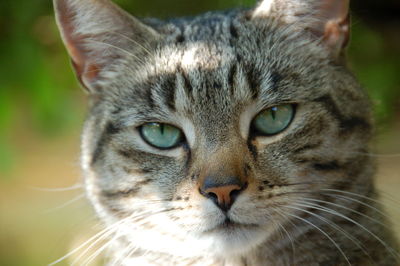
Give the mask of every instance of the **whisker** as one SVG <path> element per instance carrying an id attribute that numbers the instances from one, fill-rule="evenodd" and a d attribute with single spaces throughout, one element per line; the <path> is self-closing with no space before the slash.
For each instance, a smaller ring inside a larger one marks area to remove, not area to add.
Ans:
<path id="1" fill-rule="evenodd" d="M 82 251 L 78 257 L 74 260 L 72 264 L 74 264 L 80 260 L 82 256 L 86 254 L 88 252 L 98 243 L 114 233 L 118 231 L 120 225 L 127 222 L 128 220 L 131 221 L 137 220 L 141 218 L 142 216 L 147 215 L 153 211 L 145 211 L 143 212 L 135 213 L 109 226 L 109 232 L 104 234 L 91 243 L 86 249 Z M 96 255 L 94 257 L 98 256 L 98 255 L 101 251 L 105 249 L 106 248 L 99 248 L 102 250 L 99 252 L 95 252 Z"/>
<path id="2" fill-rule="evenodd" d="M 344 258 L 349 266 L 351 266 L 351 264 L 349 260 L 346 255 L 337 243 L 324 231 L 320 228 L 309 221 L 294 214 L 288 213 L 286 215 L 296 218 L 308 224 L 319 231 L 321 233 L 331 241 L 332 243 L 338 250 Z M 287 205 L 286 207 L 288 207 Z"/>
<path id="3" fill-rule="evenodd" d="M 395 258 L 398 257 L 400 258 L 400 255 L 390 247 L 380 238 L 379 237 L 364 226 L 356 221 L 332 209 L 320 206 L 321 205 L 315 206 L 312 205 L 314 204 L 307 204 L 306 206 L 310 208 L 318 209 L 319 210 L 324 211 L 333 215 L 338 216 L 356 225 L 368 233 L 372 236 L 385 247 L 388 252 Z"/>
<path id="4" fill-rule="evenodd" d="M 83 184 L 79 183 L 78 183 L 69 187 L 53 188 L 44 188 L 32 186 L 28 186 L 29 189 L 38 191 L 49 192 L 59 192 L 70 191 L 83 188 Z"/>
<path id="5" fill-rule="evenodd" d="M 367 196 L 352 192 L 340 190 L 334 189 L 321 189 L 324 190 L 339 193 L 347 194 L 353 196 L 364 199 L 380 204 L 381 202 L 378 200 Z M 387 196 L 385 197 L 389 199 L 395 203 L 400 205 L 400 201 L 399 201 L 395 199 L 391 199 L 391 198 Z M 386 196 L 384 195 L 380 194 L 382 196 Z"/>
<path id="6" fill-rule="evenodd" d="M 72 265 L 74 265 L 79 262 L 80 259 L 86 254 L 96 245 L 100 242 L 104 240 L 110 236 L 110 235 L 114 234 L 117 230 L 116 226 L 115 225 L 115 230 L 109 230 L 108 233 L 106 233 L 102 235 L 94 241 L 85 249 L 75 258 L 71 264 Z M 101 249 L 102 249 L 103 246 L 107 246 L 106 245 L 105 243 L 104 245 L 91 255 L 89 258 L 93 257 L 93 260 L 97 255 L 94 254 L 98 254 L 101 252 L 96 252 Z M 84 264 L 86 263 L 81 263 Z"/>
<path id="7" fill-rule="evenodd" d="M 346 194 L 354 196 L 372 201 L 376 203 L 380 203 L 379 201 L 373 198 L 367 196 L 352 192 L 348 191 L 333 189 L 321 189 L 321 190 L 333 192 L 339 193 Z"/>
<path id="8" fill-rule="evenodd" d="M 341 193 L 358 197 L 359 198 L 364 199 L 380 204 L 380 201 L 377 200 L 366 196 L 351 192 L 333 189 L 319 189 L 320 191 L 312 191 L 308 190 L 300 191 L 301 190 L 279 193 L 278 196 L 289 194 L 321 194 L 329 196 L 333 198 L 340 198 L 347 201 L 356 202 L 373 210 L 381 215 L 390 221 L 391 221 L 391 218 L 385 213 L 379 209 L 371 205 L 353 197 L 337 194 L 329 193 L 325 193 L 321 191 L 330 191 L 337 193 Z"/>
<path id="9" fill-rule="evenodd" d="M 303 200 L 307 201 L 311 201 L 316 202 L 328 204 L 333 206 L 347 210 L 353 213 L 355 213 L 376 223 L 388 229 L 390 229 L 390 227 L 374 218 L 360 212 L 350 208 L 346 207 L 342 205 L 327 201 L 315 199 L 309 198 L 303 198 Z"/>
<path id="10" fill-rule="evenodd" d="M 147 211 L 136 213 L 125 218 L 124 219 L 124 223 L 128 223 L 128 222 L 132 223 L 133 226 L 137 227 L 147 223 L 147 219 L 159 214 L 175 210 L 177 209 L 175 208 L 166 209 L 162 208 L 162 209 Z M 119 235 L 114 237 L 110 240 L 110 241 L 106 243 L 94 252 L 85 262 L 87 262 L 84 266 L 96 257 L 116 240 L 121 236 Z M 77 261 L 85 254 L 94 246 L 98 243 L 92 243 L 92 244 L 84 250 L 76 260 Z M 98 239 L 94 242 L 98 242 L 102 240 Z M 134 250 L 129 253 L 130 254 L 134 252 Z M 104 237 L 104 238 L 108 237 L 108 235 Z M 117 263 L 119 259 L 118 258 L 117 262 L 113 263 Z"/>
<path id="11" fill-rule="evenodd" d="M 85 194 L 83 193 L 64 203 L 59 206 L 52 208 L 49 209 L 44 211 L 43 213 L 46 214 L 59 210 L 84 198 L 85 196 Z"/>
<path id="12" fill-rule="evenodd" d="M 129 259 L 129 258 L 134 252 L 138 250 L 138 247 L 136 245 L 130 244 L 121 252 L 121 255 L 114 261 L 113 262 L 112 266 L 116 265 L 114 266 L 122 265 L 123 260 L 125 259 Z"/>
<path id="13" fill-rule="evenodd" d="M 346 201 L 355 202 L 366 207 L 371 209 L 378 213 L 387 220 L 395 224 L 400 224 L 397 222 L 392 220 L 391 217 L 384 212 L 377 208 L 369 204 L 355 198 L 337 194 L 326 193 L 317 191 L 303 190 L 305 191 L 294 191 L 284 192 L 277 195 L 278 196 L 289 194 L 322 194 L 331 197 L 335 199 L 341 199 Z M 386 228 L 391 228 L 391 227 L 367 215 L 361 213 L 354 210 L 352 210 L 352 212 L 357 213 L 385 227 Z M 354 193 L 344 191 L 336 190 L 337 192 L 341 192 L 349 194 L 353 194 L 357 195 L 361 198 L 363 198 L 379 203 L 379 201 L 365 196 Z M 337 204 L 340 205 L 336 207 L 342 206 L 341 208 L 345 208 L 344 206 Z M 328 203 L 332 205 L 336 203 Z M 321 191 L 323 190 L 322 188 Z"/>
<path id="14" fill-rule="evenodd" d="M 378 213 L 384 217 L 388 219 L 390 219 L 390 217 L 382 211 L 375 207 L 370 204 L 368 204 L 357 199 L 350 197 L 342 195 L 336 194 L 326 193 L 322 193 L 325 195 L 335 198 L 339 198 L 344 199 L 348 201 L 356 202 L 373 210 Z"/>
<path id="15" fill-rule="evenodd" d="M 396 208 L 397 210 L 399 205 L 400 207 L 400 201 L 398 197 L 394 196 L 389 193 L 385 191 L 380 189 L 375 189 L 378 191 L 380 199 L 381 197 L 383 201 L 389 201 L 389 203 L 393 203 L 397 205 Z M 386 207 L 390 207 L 389 205 L 385 205 Z"/>
<path id="16" fill-rule="evenodd" d="M 116 234 L 115 236 L 110 239 L 100 247 L 87 258 L 83 261 L 81 265 L 88 265 L 107 248 L 117 240 L 121 235 Z M 76 261 L 71 264 L 72 265 L 73 265 L 78 262 L 78 258 Z"/>
<path id="17" fill-rule="evenodd" d="M 333 148 L 334 151 L 345 152 L 346 154 L 355 155 L 363 155 L 371 157 L 382 158 L 393 158 L 400 157 L 400 153 L 395 153 L 387 154 L 381 153 L 367 152 L 351 151 L 341 150 Z"/>
<path id="18" fill-rule="evenodd" d="M 331 146 L 330 149 L 331 152 L 339 153 L 343 155 L 358 155 L 371 157 L 378 158 L 395 158 L 400 157 L 400 153 L 384 153 L 372 152 L 356 150 L 348 150 L 341 148 L 336 148 Z M 326 153 L 319 150 L 314 150 L 313 149 L 312 154 L 318 155 L 324 157 L 326 157 Z"/>
<path id="19" fill-rule="evenodd" d="M 135 223 L 133 224 L 137 226 L 139 225 L 142 225 L 146 223 L 148 223 L 148 219 L 152 218 L 153 220 L 154 216 L 159 215 L 163 213 L 174 211 L 180 208 L 175 208 L 163 209 L 165 208 L 154 211 L 154 210 L 148 213 L 144 213 L 146 214 L 141 216 L 143 217 L 138 217 L 141 219 L 135 219 L 130 221 Z"/>
<path id="20" fill-rule="evenodd" d="M 315 213 L 302 209 L 294 208 L 296 209 L 307 213 L 319 219 L 335 229 L 341 233 L 355 244 L 370 260 L 372 262 L 375 264 L 376 264 L 372 259 L 365 248 L 365 246 L 363 245 L 355 238 L 350 234 L 346 232 L 343 228 L 339 227 L 338 225 L 324 217 Z M 301 207 L 309 208 L 313 208 L 312 207 L 307 204 L 294 204 Z"/>
<path id="21" fill-rule="evenodd" d="M 97 238 L 102 236 L 104 234 L 111 234 L 112 232 L 111 230 L 118 224 L 123 222 L 125 220 L 122 220 L 118 221 L 114 224 L 105 228 L 91 237 L 83 243 L 69 252 L 65 255 L 53 262 L 47 265 L 50 266 L 54 265 L 62 261 L 79 251 L 79 250 L 93 241 Z"/>
<path id="22" fill-rule="evenodd" d="M 290 265 L 294 265 L 295 251 L 295 247 L 293 238 L 291 236 L 285 227 L 284 227 L 282 223 L 278 222 L 278 226 L 284 231 L 288 238 L 291 244 L 292 250 L 292 256 L 290 260 L 291 261 Z M 280 213 L 282 212 L 277 212 L 277 211 L 274 207 L 273 209 L 276 213 L 282 217 L 285 217 Z"/>
<path id="23" fill-rule="evenodd" d="M 290 206 L 297 210 L 305 212 L 319 219 L 335 229 L 341 233 L 355 244 L 356 244 L 359 249 L 363 251 L 363 253 L 370 257 L 370 256 L 363 245 L 356 239 L 339 226 L 333 222 L 326 218 L 322 216 L 312 212 L 306 210 L 301 208 L 296 208 L 292 206 Z M 301 207 L 309 208 L 310 207 L 308 204 L 304 204 L 296 203 L 294 204 Z"/>

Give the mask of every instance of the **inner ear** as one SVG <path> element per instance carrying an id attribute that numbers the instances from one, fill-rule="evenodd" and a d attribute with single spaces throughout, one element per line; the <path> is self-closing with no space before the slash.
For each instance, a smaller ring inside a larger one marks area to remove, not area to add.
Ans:
<path id="1" fill-rule="evenodd" d="M 335 16 L 330 15 L 331 19 L 326 22 L 324 26 L 323 37 L 323 42 L 331 49 L 331 53 L 335 56 L 338 57 L 347 45 L 349 41 L 350 35 L 350 15 L 348 9 L 348 2 L 347 7 L 343 6 L 336 6 L 331 10 L 336 10 L 339 12 L 333 13 Z"/>
<path id="2" fill-rule="evenodd" d="M 118 59 L 124 58 L 130 60 L 129 63 L 139 64 L 141 60 L 134 60 L 143 56 L 143 51 L 149 48 L 151 43 L 159 37 L 158 33 L 152 28 L 146 25 L 130 15 L 108 0 L 54 0 L 57 23 L 61 33 L 63 40 L 71 59 L 78 78 L 83 86 L 90 92 L 97 92 L 98 88 L 97 83 L 106 77 L 109 77 L 111 72 L 117 72 L 115 65 Z"/>

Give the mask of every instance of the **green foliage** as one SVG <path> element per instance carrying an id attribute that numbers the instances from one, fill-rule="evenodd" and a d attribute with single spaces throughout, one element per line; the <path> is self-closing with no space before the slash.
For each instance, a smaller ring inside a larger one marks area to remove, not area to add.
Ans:
<path id="1" fill-rule="evenodd" d="M 73 98 L 76 87 L 75 80 L 68 64 L 68 58 L 59 39 L 52 14 L 52 8 L 48 1 L 40 0 L 16 1 L 2 2 L 0 8 L 0 138 L 0 174 L 10 170 L 11 162 L 15 161 L 15 152 L 13 142 L 15 142 L 17 129 L 31 130 L 40 134 L 54 134 L 61 131 L 68 124 L 78 117 L 74 107 Z"/>
<path id="2" fill-rule="evenodd" d="M 366 87 L 374 105 L 376 117 L 379 123 L 387 122 L 394 115 L 395 107 L 400 96 L 400 76 L 399 74 L 400 64 L 399 60 L 400 56 L 400 51 L 399 47 L 390 47 L 393 45 L 387 41 L 381 33 L 368 28 L 364 25 L 358 23 L 353 26 L 353 35 L 349 53 L 350 59 L 354 72 L 364 86 Z"/>

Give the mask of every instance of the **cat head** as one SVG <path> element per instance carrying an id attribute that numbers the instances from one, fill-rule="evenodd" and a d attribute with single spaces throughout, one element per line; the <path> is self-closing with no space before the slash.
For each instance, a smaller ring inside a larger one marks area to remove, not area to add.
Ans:
<path id="1" fill-rule="evenodd" d="M 54 0 L 58 25 L 79 79 L 90 95 L 91 105 L 83 136 L 82 159 L 88 195 L 99 214 L 116 234 L 134 248 L 187 256 L 213 252 L 219 255 L 246 252 L 263 242 L 274 239 L 280 227 L 301 214 L 297 205 L 307 199 L 319 199 L 329 189 L 344 189 L 350 191 L 368 186 L 370 179 L 368 159 L 364 156 L 371 129 L 369 105 L 362 89 L 344 64 L 344 50 L 349 38 L 348 0 L 261 1 L 254 9 L 207 13 L 196 17 L 163 21 L 152 19 L 140 20 L 131 16 L 107 0 Z"/>

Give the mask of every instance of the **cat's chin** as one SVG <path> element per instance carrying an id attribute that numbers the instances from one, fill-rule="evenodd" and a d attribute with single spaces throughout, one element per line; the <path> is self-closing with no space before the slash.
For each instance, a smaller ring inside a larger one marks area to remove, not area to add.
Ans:
<path id="1" fill-rule="evenodd" d="M 205 231 L 197 235 L 198 240 L 204 245 L 208 252 L 213 253 L 217 256 L 221 257 L 235 255 L 243 255 L 249 252 L 264 242 L 265 242 L 268 237 L 268 232 L 265 228 L 258 225 L 248 224 L 241 224 L 228 221 L 225 222 L 211 229 Z"/>
<path id="2" fill-rule="evenodd" d="M 129 226 L 120 228 L 120 232 L 125 235 L 130 243 L 144 250 L 163 253 L 181 257 L 200 257 L 212 255 L 219 258 L 228 257 L 228 258 L 246 255 L 253 250 L 266 241 L 269 235 L 269 230 L 262 226 L 242 224 L 230 222 L 224 222 L 209 229 L 199 232 L 200 231 L 190 233 L 186 232 L 184 240 L 177 237 L 172 237 L 168 233 L 164 234 L 155 232 L 155 230 L 134 230 Z"/>

